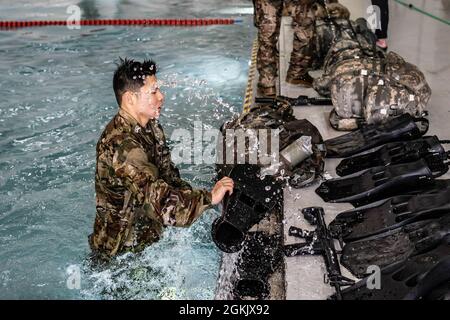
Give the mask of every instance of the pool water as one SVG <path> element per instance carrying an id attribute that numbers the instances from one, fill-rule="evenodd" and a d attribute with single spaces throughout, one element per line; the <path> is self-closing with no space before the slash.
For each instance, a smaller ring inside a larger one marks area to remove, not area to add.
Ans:
<path id="1" fill-rule="evenodd" d="M 83 1 L 78 3 L 84 18 L 123 18 L 222 17 L 243 19 L 241 24 L 190 28 L 174 27 L 83 27 L 79 30 L 70 30 L 64 27 L 47 27 L 0 31 L 0 138 L 0 299 L 213 299 L 219 270 L 220 254 L 210 237 L 211 222 L 220 214 L 217 209 L 208 210 L 191 228 L 167 228 L 161 241 L 137 255 L 127 254 L 116 259 L 108 266 L 93 268 L 87 263 L 89 251 L 87 236 L 91 233 L 95 214 L 94 174 L 95 170 L 95 145 L 104 127 L 118 110 L 112 87 L 112 78 L 119 56 L 138 59 L 153 58 L 159 67 L 158 79 L 162 80 L 166 101 L 160 120 L 169 138 L 174 129 L 193 130 L 194 121 L 202 121 L 204 128 L 217 128 L 234 114 L 241 112 L 254 33 L 250 1 L 189 0 L 115 1 Z M 0 0 L 0 20 L 66 19 L 70 1 L 19 1 L 12 3 Z M 212 188 L 214 176 L 214 166 L 205 164 L 181 164 L 181 175 L 195 187 Z"/>

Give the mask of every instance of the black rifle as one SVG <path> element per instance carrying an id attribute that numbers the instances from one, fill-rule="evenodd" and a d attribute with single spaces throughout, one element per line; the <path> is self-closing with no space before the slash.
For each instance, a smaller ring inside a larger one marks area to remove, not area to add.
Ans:
<path id="1" fill-rule="evenodd" d="M 332 105 L 332 100 L 328 98 L 314 97 L 310 97 L 303 95 L 301 95 L 296 98 L 292 98 L 281 96 L 274 98 L 255 98 L 255 103 L 262 104 L 276 104 L 280 102 L 286 102 L 293 106 L 297 106 L 320 105 Z"/>
<path id="2" fill-rule="evenodd" d="M 295 256 L 312 255 L 322 255 L 324 258 L 327 271 L 326 279 L 324 274 L 324 282 L 329 284 L 335 288 L 337 300 L 342 300 L 341 288 L 344 287 L 353 285 L 354 281 L 343 276 L 342 276 L 336 250 L 334 245 L 334 241 L 324 219 L 324 209 L 320 207 L 303 208 L 302 212 L 306 220 L 312 225 L 318 226 L 315 231 L 307 231 L 291 226 L 289 230 L 289 235 L 304 239 L 307 242 L 289 245 L 284 246 L 284 254 L 289 257 Z"/>

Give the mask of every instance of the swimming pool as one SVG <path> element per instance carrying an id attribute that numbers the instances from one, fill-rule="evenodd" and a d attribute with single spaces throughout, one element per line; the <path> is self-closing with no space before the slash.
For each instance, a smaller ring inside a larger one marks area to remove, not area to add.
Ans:
<path id="1" fill-rule="evenodd" d="M 160 119 L 168 137 L 177 128 L 192 130 L 194 121 L 202 121 L 204 128 L 217 128 L 234 114 L 240 112 L 247 79 L 249 59 L 254 33 L 250 1 L 187 0 L 117 1 L 82 1 L 78 3 L 85 18 L 241 17 L 242 24 L 191 28 L 171 27 L 83 27 L 79 30 L 70 30 L 64 27 L 49 27 L 0 32 L 0 93 L 2 97 L 0 107 L 0 299 L 213 299 L 221 256 L 210 238 L 210 225 L 219 212 L 211 209 L 189 229 L 168 228 L 160 242 L 137 255 L 124 255 L 105 268 L 93 270 L 85 261 L 89 252 L 87 236 L 91 233 L 95 211 L 94 175 L 95 169 L 95 144 L 105 125 L 117 111 L 112 85 L 112 76 L 118 57 L 151 58 L 156 60 L 166 96 L 165 108 Z M 69 1 L 34 1 L 0 2 L 0 20 L 66 19 Z M 211 164 L 179 165 L 182 176 L 196 187 L 211 188 L 215 170 Z M 71 280 L 80 272 L 80 286 Z"/>

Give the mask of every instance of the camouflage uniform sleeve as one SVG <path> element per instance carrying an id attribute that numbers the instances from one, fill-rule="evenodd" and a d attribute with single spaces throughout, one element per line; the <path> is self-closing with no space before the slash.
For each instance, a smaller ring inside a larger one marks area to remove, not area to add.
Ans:
<path id="1" fill-rule="evenodd" d="M 169 149 L 165 144 L 162 153 L 162 160 L 160 166 L 160 177 L 172 186 L 181 189 L 187 189 L 192 190 L 191 185 L 182 179 L 181 180 L 180 174 L 178 169 L 172 161 Z"/>
<path id="2" fill-rule="evenodd" d="M 160 177 L 158 168 L 153 163 L 149 162 L 147 155 L 140 145 L 136 142 L 132 140 L 125 140 L 114 156 L 112 165 L 116 175 L 123 180 L 124 186 L 137 196 L 138 201 L 151 216 L 156 216 L 164 225 L 177 226 L 181 227 L 191 225 L 202 213 L 205 210 L 211 206 L 211 193 L 206 190 L 179 188 L 174 187 L 170 185 Z"/>
<path id="3" fill-rule="evenodd" d="M 150 125 L 153 129 L 154 138 L 155 136 L 159 144 L 158 144 L 157 148 L 160 159 L 158 166 L 159 170 L 160 177 L 170 185 L 176 188 L 183 189 L 187 189 L 191 190 L 192 188 L 189 183 L 181 179 L 179 171 L 174 164 L 171 159 L 171 154 L 169 149 L 164 131 L 161 125 L 156 123 Z"/>

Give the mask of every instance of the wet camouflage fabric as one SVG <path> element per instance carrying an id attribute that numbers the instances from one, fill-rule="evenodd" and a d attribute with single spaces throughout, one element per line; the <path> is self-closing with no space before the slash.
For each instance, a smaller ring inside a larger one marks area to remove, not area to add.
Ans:
<path id="1" fill-rule="evenodd" d="M 178 171 L 171 160 L 170 154 L 162 128 L 155 120 L 150 120 L 145 129 L 141 127 L 128 113 L 121 109 L 106 127 L 97 144 L 97 162 L 95 179 L 96 197 L 96 207 L 97 211 L 94 224 L 94 231 L 89 237 L 89 242 L 92 250 L 100 258 L 107 259 L 119 253 L 130 251 L 136 252 L 160 239 L 164 226 L 190 226 L 211 203 L 211 193 L 205 190 L 193 190 L 190 185 L 181 179 Z"/>
<path id="2" fill-rule="evenodd" d="M 307 136 L 311 137 L 313 155 L 299 164 L 292 172 L 286 172 L 285 175 L 290 177 L 290 184 L 294 187 L 302 187 L 306 185 L 304 182 L 309 183 L 313 181 L 323 173 L 324 167 L 325 149 L 323 146 L 323 139 L 317 128 L 307 120 L 301 119 L 296 119 L 293 114 L 293 110 L 289 103 L 281 101 L 276 105 L 256 105 L 247 112 L 223 125 L 222 132 L 225 136 L 225 129 L 239 130 L 256 129 L 279 129 L 279 152 L 302 136 Z M 217 165 L 219 176 L 224 175 L 231 171 L 233 164 L 226 164 L 222 165 Z M 253 149 L 251 145 L 247 144 L 246 151 L 248 155 Z M 225 150 L 226 144 L 225 139 L 222 145 Z M 260 151 L 257 147 L 255 150 Z"/>
<path id="3" fill-rule="evenodd" d="M 431 90 L 427 83 L 423 74 L 416 66 L 406 62 L 398 54 L 391 52 L 387 55 L 375 47 L 375 39 L 367 27 L 367 23 L 363 18 L 353 22 L 347 19 L 334 19 L 334 26 L 325 24 L 318 19 L 315 25 L 320 24 L 321 31 L 316 34 L 316 49 L 325 51 L 326 45 L 321 45 L 322 42 L 329 42 L 330 37 L 334 37 L 323 63 L 324 74 L 313 82 L 313 86 L 320 95 L 331 96 L 335 109 L 330 118 L 331 125 L 338 130 L 354 130 L 363 123 L 380 123 L 391 117 L 400 115 L 406 112 L 416 117 L 423 116 L 425 108 L 431 96 Z M 337 33 L 332 29 L 337 27 L 341 32 Z"/>
<path id="4" fill-rule="evenodd" d="M 288 10 L 291 14 L 293 18 L 294 39 L 290 65 L 288 72 L 293 78 L 305 74 L 311 65 L 312 58 L 312 54 L 310 46 L 314 28 L 314 17 L 310 8 L 314 0 L 253 0 L 255 12 L 254 19 L 255 25 L 258 29 L 258 39 L 259 47 L 257 57 L 257 67 L 259 74 L 259 79 L 258 86 L 264 88 L 275 87 L 279 64 L 279 55 L 277 45 L 280 29 L 281 18 L 284 5 L 288 6 Z"/>

